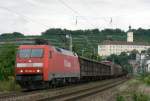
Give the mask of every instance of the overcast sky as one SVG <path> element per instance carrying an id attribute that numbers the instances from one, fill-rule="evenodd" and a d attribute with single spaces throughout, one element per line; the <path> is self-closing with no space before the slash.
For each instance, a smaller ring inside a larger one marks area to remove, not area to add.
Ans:
<path id="1" fill-rule="evenodd" d="M 150 0 L 0 0 L 0 33 L 13 32 L 21 32 L 27 35 L 38 34 L 39 34 L 47 29 L 52 28 L 63 28 L 75 30 L 78 29 L 90 29 L 97 28 L 101 30 L 101 29 L 108 28 L 120 28 L 127 31 L 129 24 L 130 26 L 131 24 L 132 28 L 137 28 L 141 27 L 146 29 L 150 28 Z"/>

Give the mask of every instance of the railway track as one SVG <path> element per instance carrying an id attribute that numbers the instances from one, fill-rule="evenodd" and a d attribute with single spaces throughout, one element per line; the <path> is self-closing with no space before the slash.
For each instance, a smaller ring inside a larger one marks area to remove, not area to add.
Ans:
<path id="1" fill-rule="evenodd" d="M 10 100 L 12 101 L 13 99 L 15 101 L 15 99 L 18 100 L 16 99 L 20 100 L 29 96 L 30 95 L 34 96 L 35 94 L 39 94 L 45 92 L 43 93 L 47 92 L 51 91 L 51 92 L 55 91 L 66 88 L 64 87 L 58 87 L 60 88 L 56 88 L 45 90 L 35 90 L 29 91 L 23 90 L 20 92 L 16 92 L 4 93 L 0 94 L 0 101 L 4 101 L 7 100 L 5 101 Z M 68 88 L 74 86 L 74 85 L 70 86 L 67 86 Z"/>
<path id="2" fill-rule="evenodd" d="M 109 82 L 105 84 L 105 83 L 101 85 L 96 86 L 87 88 L 86 89 L 82 89 L 78 91 L 66 93 L 61 95 L 50 97 L 45 99 L 39 100 L 37 101 L 73 101 L 80 100 L 82 98 L 89 96 L 93 94 L 95 94 L 99 92 L 101 92 L 105 90 L 109 89 L 120 84 L 121 84 L 126 81 L 126 79 L 122 79 L 124 80 L 116 81 L 117 80 L 110 82 Z"/>
<path id="3" fill-rule="evenodd" d="M 99 82 L 95 82 L 84 84 L 78 85 L 68 86 L 52 89 L 36 91 L 28 92 L 12 93 L 8 94 L 0 95 L 0 101 L 28 101 L 32 99 L 32 101 L 47 101 L 45 100 L 50 101 L 71 101 L 79 99 L 83 97 L 90 96 L 88 95 L 94 94 L 113 87 L 122 83 L 126 81 L 128 79 L 119 78 L 117 79 L 106 80 Z"/>

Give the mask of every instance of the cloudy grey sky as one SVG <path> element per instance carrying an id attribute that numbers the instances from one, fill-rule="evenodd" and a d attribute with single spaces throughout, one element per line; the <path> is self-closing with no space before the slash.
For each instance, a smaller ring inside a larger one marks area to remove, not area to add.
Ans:
<path id="1" fill-rule="evenodd" d="M 49 28 L 65 28 L 74 30 L 79 29 L 88 29 L 97 28 L 101 30 L 101 29 L 108 28 L 120 28 L 124 30 L 127 30 L 129 25 L 130 25 L 134 28 L 140 28 L 138 27 L 147 28 L 145 29 L 150 28 L 150 1 L 148 0 L 0 0 L 0 33 L 13 32 L 15 31 L 24 33 L 25 35 L 39 34 Z M 76 20 L 77 18 L 77 22 L 76 24 Z M 112 18 L 112 23 L 111 21 Z"/>

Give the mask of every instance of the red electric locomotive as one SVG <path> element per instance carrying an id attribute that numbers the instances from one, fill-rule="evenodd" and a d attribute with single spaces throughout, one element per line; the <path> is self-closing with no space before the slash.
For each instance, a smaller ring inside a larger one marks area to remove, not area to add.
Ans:
<path id="1" fill-rule="evenodd" d="M 74 53 L 60 48 L 56 48 L 52 46 L 48 45 L 21 45 L 18 50 L 18 53 L 16 59 L 16 79 L 19 84 L 24 88 L 33 88 L 46 87 L 50 85 L 55 84 L 61 82 L 69 82 L 72 80 L 78 80 L 80 77 L 80 68 L 78 60 L 78 56 Z"/>

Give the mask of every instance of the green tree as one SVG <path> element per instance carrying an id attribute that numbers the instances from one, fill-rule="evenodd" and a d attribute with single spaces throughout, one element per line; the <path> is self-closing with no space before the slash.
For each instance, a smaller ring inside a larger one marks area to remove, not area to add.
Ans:
<path id="1" fill-rule="evenodd" d="M 25 36 L 21 33 L 19 32 L 13 32 L 12 35 L 17 38 L 21 38 Z"/>
<path id="2" fill-rule="evenodd" d="M 127 53 L 125 52 L 123 52 L 119 55 L 117 55 L 113 54 L 107 57 L 107 60 L 111 61 L 122 66 L 122 68 L 130 73 L 132 73 L 132 68 L 130 64 L 128 62 L 129 59 Z"/>
<path id="3" fill-rule="evenodd" d="M 120 65 L 124 66 L 124 65 L 128 64 L 128 56 L 126 52 L 123 52 L 119 55 L 118 59 L 119 57 L 119 61 Z"/>
<path id="4" fill-rule="evenodd" d="M 0 35 L 0 39 L 3 41 L 7 41 L 5 40 L 9 41 L 16 40 L 14 39 L 20 38 L 24 38 L 25 37 L 22 33 L 16 32 L 12 32 L 14 33 L 4 33 Z"/>
<path id="5" fill-rule="evenodd" d="M 106 58 L 108 59 L 106 60 L 111 61 L 117 64 L 120 64 L 119 59 L 119 58 L 116 54 L 112 54 Z"/>
<path id="6" fill-rule="evenodd" d="M 7 44 L 0 47 L 0 78 L 1 80 L 5 80 L 9 78 L 8 77 L 13 75 L 14 73 L 15 62 L 16 50 L 16 46 L 12 44 Z"/>
<path id="7" fill-rule="evenodd" d="M 136 54 L 139 53 L 137 50 L 132 50 L 134 51 L 131 51 L 129 55 L 129 59 L 134 59 L 135 61 L 136 57 Z"/>

